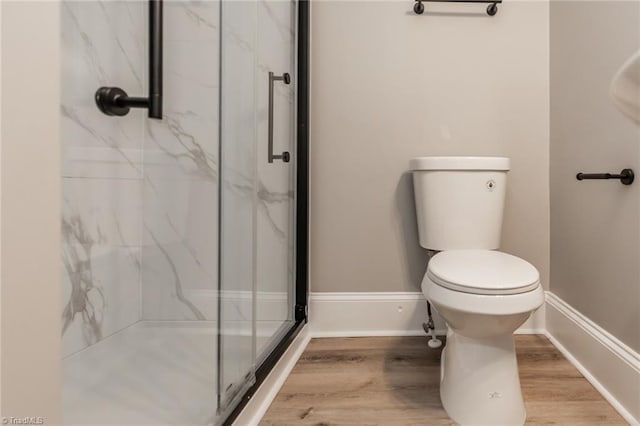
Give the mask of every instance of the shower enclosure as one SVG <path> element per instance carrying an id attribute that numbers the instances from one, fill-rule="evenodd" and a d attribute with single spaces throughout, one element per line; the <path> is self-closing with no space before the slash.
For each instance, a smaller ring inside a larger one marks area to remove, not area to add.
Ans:
<path id="1" fill-rule="evenodd" d="M 227 1 L 104 1 L 66 1 L 62 3 L 62 85 L 61 116 L 63 210 L 62 214 L 63 290 L 62 300 L 63 413 L 65 425 L 200 425 L 230 422 L 306 321 L 307 275 L 307 71 L 308 6 L 305 0 Z M 116 109 L 104 112 L 107 100 Z"/>

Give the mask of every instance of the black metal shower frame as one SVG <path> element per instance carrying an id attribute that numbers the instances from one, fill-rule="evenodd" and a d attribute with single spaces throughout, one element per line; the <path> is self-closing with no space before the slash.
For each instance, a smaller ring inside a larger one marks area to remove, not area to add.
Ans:
<path id="1" fill-rule="evenodd" d="M 295 322 L 272 351 L 255 370 L 255 382 L 245 393 L 238 404 L 224 421 L 223 425 L 231 425 L 249 401 L 306 323 L 308 319 L 308 250 L 309 156 L 309 55 L 310 11 L 309 6 L 310 0 L 298 0 L 297 88 L 298 92 L 297 101 L 297 146 L 296 213 L 295 290 Z"/>

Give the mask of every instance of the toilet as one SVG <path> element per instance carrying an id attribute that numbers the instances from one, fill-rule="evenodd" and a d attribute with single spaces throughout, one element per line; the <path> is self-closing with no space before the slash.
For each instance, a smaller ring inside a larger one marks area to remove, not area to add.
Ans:
<path id="1" fill-rule="evenodd" d="M 525 260 L 497 250 L 500 242 L 503 211 L 510 160 L 504 157 L 419 157 L 409 161 L 413 177 L 420 246 L 438 252 L 430 258 L 422 284 L 423 294 L 446 322 L 448 327 L 446 344 L 441 357 L 440 395 L 443 406 L 451 419 L 461 425 L 522 425 L 527 418 L 520 387 L 513 332 L 528 319 L 531 314 L 543 304 L 544 296 L 537 269 Z"/>

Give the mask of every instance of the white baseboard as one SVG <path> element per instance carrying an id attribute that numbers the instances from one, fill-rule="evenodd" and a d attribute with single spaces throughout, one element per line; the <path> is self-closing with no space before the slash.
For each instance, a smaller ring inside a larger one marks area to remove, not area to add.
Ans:
<path id="1" fill-rule="evenodd" d="M 285 318 L 290 308 L 290 304 L 289 297 L 287 292 L 273 292 L 261 291 L 255 292 L 248 290 L 224 290 L 220 291 L 211 289 L 184 289 L 184 296 L 192 303 L 203 313 L 206 318 L 214 319 L 217 318 L 217 312 L 219 303 L 232 308 L 224 311 L 225 321 L 246 321 L 251 319 L 254 315 L 253 311 L 255 302 L 255 309 L 259 316 L 258 321 L 281 321 Z M 266 315 L 271 313 L 271 317 Z"/>
<path id="2" fill-rule="evenodd" d="M 257 425 L 282 386 L 312 337 L 406 336 L 423 335 L 422 324 L 426 317 L 426 305 L 423 295 L 418 292 L 400 293 L 310 293 L 309 323 L 296 338 L 234 423 L 234 425 Z M 621 415 L 631 425 L 640 425 L 640 355 L 553 294 L 547 291 L 545 305 L 534 314 L 517 332 L 523 334 L 544 334 Z M 446 325 L 433 310 L 437 333 L 441 335 L 446 333 Z"/>
<path id="3" fill-rule="evenodd" d="M 546 292 L 546 313 L 547 337 L 620 414 L 626 421 L 633 425 L 640 425 L 640 355 L 562 300 L 552 293 Z"/>
<path id="4" fill-rule="evenodd" d="M 264 415 L 307 346 L 311 338 L 309 331 L 309 327 L 307 324 L 299 333 L 281 357 L 233 423 L 236 426 L 249 426 L 258 425 Z"/>
<path id="5" fill-rule="evenodd" d="M 309 320 L 310 332 L 313 337 L 350 337 L 373 336 L 425 336 L 422 325 L 427 320 L 427 311 L 426 300 L 421 292 L 409 292 L 349 293 L 345 292 L 327 293 L 310 293 Z M 542 334 L 544 330 L 544 306 L 535 312 L 527 322 L 515 332 L 521 334 Z M 434 309 L 432 309 L 437 335 L 446 335 L 446 324 Z"/>

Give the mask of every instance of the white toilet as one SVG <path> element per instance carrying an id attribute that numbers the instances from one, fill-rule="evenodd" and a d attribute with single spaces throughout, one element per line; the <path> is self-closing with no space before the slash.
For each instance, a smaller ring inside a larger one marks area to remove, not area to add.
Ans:
<path id="1" fill-rule="evenodd" d="M 520 387 L 513 337 L 513 332 L 528 319 L 531 313 L 542 305 L 544 297 L 536 268 L 524 260 L 496 250 L 499 246 L 509 159 L 502 157 L 420 157 L 411 160 L 410 165 L 413 175 L 420 245 L 439 252 L 430 259 L 422 285 L 424 295 L 446 321 L 448 326 L 446 346 L 442 354 L 440 395 L 444 407 L 451 419 L 462 425 L 520 425 L 524 423 L 526 415 Z"/>

